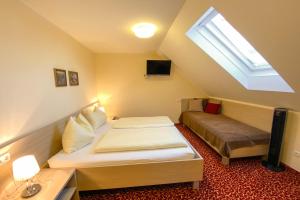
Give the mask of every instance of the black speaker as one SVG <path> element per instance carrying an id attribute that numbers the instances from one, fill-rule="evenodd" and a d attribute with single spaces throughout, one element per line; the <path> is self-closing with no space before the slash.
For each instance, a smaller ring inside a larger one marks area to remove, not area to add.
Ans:
<path id="1" fill-rule="evenodd" d="M 262 164 L 269 169 L 277 172 L 284 171 L 284 167 L 280 162 L 280 158 L 281 146 L 285 127 L 286 119 L 287 114 L 288 110 L 284 108 L 277 108 L 274 110 L 272 127 L 271 138 L 269 148 L 268 157 L 267 161 L 263 161 Z"/>

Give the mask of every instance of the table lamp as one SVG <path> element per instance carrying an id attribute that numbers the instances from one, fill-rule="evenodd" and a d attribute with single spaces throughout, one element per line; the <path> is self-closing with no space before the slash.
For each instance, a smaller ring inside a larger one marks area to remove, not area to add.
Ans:
<path id="1" fill-rule="evenodd" d="M 105 113 L 105 109 L 104 106 L 99 106 L 99 110 L 100 110 Z"/>
<path id="2" fill-rule="evenodd" d="M 41 190 L 41 186 L 38 184 L 34 184 L 32 183 L 32 179 L 40 170 L 40 168 L 36 160 L 34 155 L 27 155 L 16 159 L 13 163 L 13 174 L 14 180 L 19 181 L 26 181 L 26 189 L 22 192 L 21 196 L 24 198 L 28 198 L 35 195 L 36 194 Z"/>

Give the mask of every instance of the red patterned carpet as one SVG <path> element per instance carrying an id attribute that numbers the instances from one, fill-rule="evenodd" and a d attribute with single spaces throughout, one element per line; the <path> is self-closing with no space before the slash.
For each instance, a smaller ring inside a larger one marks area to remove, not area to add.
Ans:
<path id="1" fill-rule="evenodd" d="M 80 195 L 82 200 L 94 200 L 98 199 L 109 200 L 113 199 L 124 200 L 132 199 L 137 200 L 180 199 L 256 199 L 269 199 L 300 200 L 300 173 L 288 168 L 283 172 L 278 173 L 272 172 L 264 168 L 260 163 L 260 158 L 250 158 L 233 160 L 229 166 L 223 166 L 220 161 L 221 157 L 216 153 L 200 139 L 189 130 L 177 124 L 177 127 L 204 158 L 204 179 L 200 184 L 199 190 L 193 190 L 191 183 L 174 184 L 121 189 L 104 190 L 100 191 L 81 192 Z"/>

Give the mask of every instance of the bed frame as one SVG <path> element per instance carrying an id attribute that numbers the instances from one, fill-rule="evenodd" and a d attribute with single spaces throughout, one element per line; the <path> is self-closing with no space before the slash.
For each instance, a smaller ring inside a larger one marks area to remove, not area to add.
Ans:
<path id="1" fill-rule="evenodd" d="M 203 160 L 201 156 L 195 151 L 196 158 L 185 160 L 167 161 L 157 162 L 141 163 L 121 165 L 106 166 L 93 168 L 77 168 L 77 177 L 78 187 L 79 191 L 93 190 L 106 189 L 130 187 L 153 185 L 162 184 L 178 183 L 183 182 L 193 182 L 193 188 L 196 189 L 199 187 L 199 183 L 203 178 Z"/>
<path id="2" fill-rule="evenodd" d="M 186 182 L 193 182 L 193 189 L 199 189 L 199 181 L 203 180 L 203 159 L 200 155 L 187 140 L 183 137 L 188 144 L 192 149 L 195 155 L 194 159 L 189 159 L 170 161 L 151 162 L 143 163 L 128 164 L 114 165 L 91 168 L 76 168 L 77 174 L 78 190 L 81 191 L 105 189 L 120 188 L 153 185 Z"/>
<path id="3" fill-rule="evenodd" d="M 249 157 L 254 156 L 266 156 L 268 153 L 269 145 L 266 144 L 262 145 L 257 145 L 249 147 L 244 147 L 232 150 L 229 152 L 229 156 L 228 157 L 223 155 L 222 154 L 216 147 L 209 143 L 209 141 L 205 140 L 202 136 L 192 129 L 188 127 L 190 129 L 199 137 L 218 153 L 222 158 L 221 162 L 225 165 L 229 165 L 230 163 L 230 159 L 237 158 Z"/>
<path id="4" fill-rule="evenodd" d="M 193 187 L 196 188 L 199 186 L 199 181 L 203 180 L 203 159 L 195 149 L 188 143 L 195 153 L 195 158 L 184 160 L 169 161 L 142 163 L 108 166 L 89 168 L 80 168 L 76 169 L 78 187 L 79 191 L 104 189 L 117 188 L 163 184 L 186 182 L 194 182 Z M 0 154 L 7 152 L 10 152 L 11 156 L 11 161 L 23 155 L 30 154 L 34 154 L 41 167 L 47 167 L 47 160 L 53 155 L 62 149 L 61 138 L 65 125 L 71 115 L 79 114 L 80 110 L 70 115 L 47 126 L 18 137 L 0 146 Z M 4 189 L 7 182 L 11 181 L 12 177 L 11 168 L 12 170 L 12 161 L 0 167 L 0 177 L 1 181 L 0 188 L 0 192 Z M 83 109 L 99 102 L 95 102 L 82 108 Z"/>
<path id="5" fill-rule="evenodd" d="M 223 155 L 216 147 L 211 144 L 204 138 L 194 130 L 192 128 L 188 127 L 192 131 L 212 148 L 222 157 L 222 164 L 227 165 L 231 164 L 230 163 L 230 159 L 237 158 L 247 157 L 256 156 L 266 156 L 268 153 L 269 145 L 267 144 L 251 146 L 252 147 L 244 147 L 236 149 L 230 151 L 228 156 Z M 181 111 L 183 112 L 187 110 L 188 110 L 188 101 L 191 99 L 182 99 L 181 102 Z M 184 123 L 183 125 L 187 127 Z M 199 99 L 197 98 L 192 98 L 195 99 Z"/>

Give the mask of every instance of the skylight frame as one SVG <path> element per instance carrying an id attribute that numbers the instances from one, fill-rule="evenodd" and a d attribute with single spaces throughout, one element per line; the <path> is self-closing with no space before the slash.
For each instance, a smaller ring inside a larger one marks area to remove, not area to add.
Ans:
<path id="1" fill-rule="evenodd" d="M 244 63 L 245 67 L 247 67 L 250 71 L 255 72 L 263 70 L 268 70 L 272 69 L 272 67 L 260 54 L 232 25 L 219 13 L 215 10 L 212 10 L 207 17 L 207 19 L 197 26 L 198 32 L 202 29 L 206 29 L 210 31 L 212 35 L 219 39 L 221 44 L 223 44 L 223 48 L 225 48 L 233 54 L 236 58 L 237 59 Z M 243 42 L 247 43 L 258 55 L 259 56 L 265 61 L 265 65 L 255 65 L 255 63 L 236 46 L 235 41 L 231 40 L 224 32 L 227 30 L 223 30 L 219 27 L 217 25 L 214 21 L 216 17 L 220 17 L 224 19 L 225 23 L 224 24 L 230 27 L 231 27 L 233 33 L 240 36 L 240 40 L 244 40 Z"/>
<path id="2" fill-rule="evenodd" d="M 211 23 L 218 31 L 222 33 L 222 34 L 231 45 L 226 47 L 233 48 L 239 52 L 241 56 L 242 57 L 250 63 L 252 64 L 247 67 L 249 67 L 253 70 L 257 70 L 273 68 L 270 65 L 250 43 L 232 26 L 221 14 L 217 14 L 211 21 Z M 251 55 L 250 51 L 254 52 L 253 55 L 260 59 L 263 63 L 259 63 L 255 62 L 258 60 L 253 60 Z M 239 44 L 236 43 L 238 42 Z"/>
<path id="3" fill-rule="evenodd" d="M 232 40 L 231 40 L 214 24 L 211 25 L 217 30 L 211 30 L 211 27 L 207 27 L 211 32 L 214 36 L 219 38 L 221 43 L 225 46 L 223 47 L 226 48 L 234 54 L 237 58 L 238 59 L 245 64 L 247 68 L 251 71 L 264 70 L 269 69 L 271 68 L 269 64 L 267 62 L 264 66 L 260 65 L 259 66 L 261 67 L 257 67 L 257 65 L 249 59 L 247 55 L 246 55 L 234 44 Z"/>
<path id="4" fill-rule="evenodd" d="M 288 92 L 293 93 L 294 91 L 288 84 L 267 61 L 238 31 L 219 13 L 212 7 L 186 32 L 186 36 L 190 39 L 205 52 L 238 81 L 248 90 L 274 91 L 281 92 Z M 210 27 L 212 27 L 211 22 L 215 16 L 220 15 L 256 52 L 268 65 L 266 66 L 255 66 L 254 62 L 248 59 L 239 48 L 234 46 L 230 40 L 226 37 L 222 31 L 217 28 L 213 31 L 209 30 L 206 26 L 208 23 Z"/>

